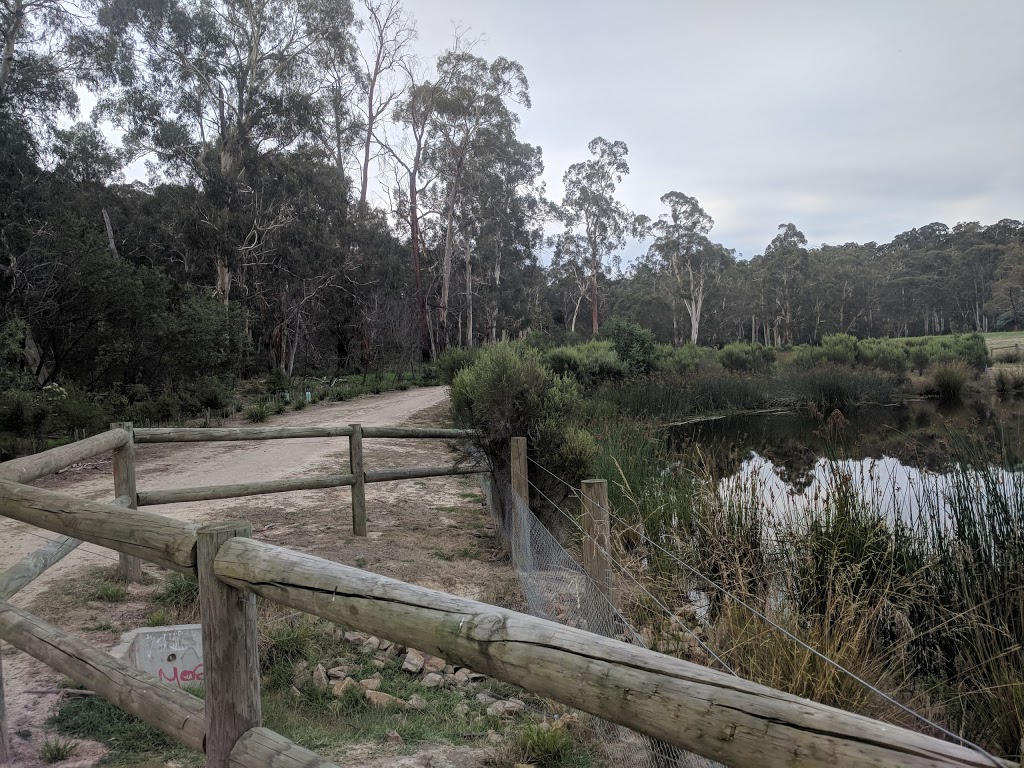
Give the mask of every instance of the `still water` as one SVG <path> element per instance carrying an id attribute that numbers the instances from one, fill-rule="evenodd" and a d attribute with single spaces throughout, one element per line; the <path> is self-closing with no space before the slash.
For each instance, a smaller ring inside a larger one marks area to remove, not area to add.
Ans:
<path id="1" fill-rule="evenodd" d="M 1024 475 L 1020 472 L 1024 450 L 1024 401 L 991 398 L 944 407 L 929 401 L 914 401 L 898 407 L 861 408 L 841 414 L 773 414 L 731 417 L 674 427 L 670 439 L 676 448 L 695 454 L 720 478 L 719 493 L 725 498 L 739 494 L 788 519 L 806 519 L 806 513 L 817 508 L 840 487 L 856 489 L 860 496 L 885 517 L 910 522 L 944 509 L 950 492 L 967 493 L 983 503 L 995 486 L 1003 497 L 1019 499 L 1024 491 Z M 963 471 L 964 460 L 985 471 Z"/>

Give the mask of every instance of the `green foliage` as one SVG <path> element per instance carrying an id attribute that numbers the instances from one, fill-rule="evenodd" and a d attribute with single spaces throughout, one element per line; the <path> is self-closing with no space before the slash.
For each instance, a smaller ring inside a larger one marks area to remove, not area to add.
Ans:
<path id="1" fill-rule="evenodd" d="M 479 347 L 463 347 L 449 346 L 437 358 L 437 367 L 442 381 L 447 384 L 451 384 L 460 371 L 473 363 L 479 353 Z"/>
<path id="2" fill-rule="evenodd" d="M 529 725 L 517 732 L 502 746 L 500 759 L 489 764 L 497 766 L 530 765 L 539 768 L 582 768 L 593 764 L 587 752 L 579 740 L 557 722 Z"/>
<path id="3" fill-rule="evenodd" d="M 161 762 L 171 761 L 190 766 L 201 766 L 202 756 L 182 746 L 170 737 L 98 696 L 68 699 L 48 724 L 62 734 L 100 742 L 111 748 L 113 753 L 105 760 L 110 764 L 127 766 L 137 765 L 154 760 Z"/>
<path id="4" fill-rule="evenodd" d="M 481 448 L 498 468 L 508 467 L 509 458 L 509 439 L 514 436 L 527 436 L 530 457 L 573 486 L 588 474 L 596 449 L 593 439 L 579 424 L 585 402 L 579 384 L 571 377 L 557 375 L 545 365 L 538 351 L 522 344 L 501 343 L 482 349 L 474 364 L 462 370 L 456 377 L 451 388 L 452 414 L 457 425 L 476 430 Z M 549 476 L 536 478 L 535 483 L 540 490 L 535 508 L 552 512 L 543 501 L 543 495 L 557 501 L 565 496 L 565 489 Z"/>
<path id="5" fill-rule="evenodd" d="M 688 344 L 674 348 L 663 344 L 659 349 L 658 368 L 667 372 L 682 375 L 693 373 L 702 368 L 706 368 L 718 364 L 718 355 L 714 349 L 693 344 Z"/>
<path id="6" fill-rule="evenodd" d="M 110 582 L 103 582 L 97 586 L 93 596 L 96 600 L 107 602 L 119 602 L 125 599 L 128 593 L 124 586 Z"/>
<path id="7" fill-rule="evenodd" d="M 610 341 L 589 341 L 582 344 L 552 348 L 545 353 L 544 361 L 558 375 L 571 375 L 584 389 L 591 390 L 604 382 L 622 379 L 629 371 L 628 366 L 622 361 Z"/>
<path id="8" fill-rule="evenodd" d="M 44 740 L 40 750 L 40 757 L 42 761 L 47 764 L 51 764 L 61 762 L 70 758 L 76 750 L 77 745 L 75 742 L 57 737 L 52 739 L 48 735 Z"/>
<path id="9" fill-rule="evenodd" d="M 863 365 L 897 375 L 901 376 L 907 372 L 909 361 L 908 350 L 905 344 L 896 339 L 863 339 L 858 342 L 857 351 L 857 362 Z"/>
<path id="10" fill-rule="evenodd" d="M 253 423 L 263 423 L 267 421 L 270 415 L 270 406 L 265 400 L 250 404 L 245 410 L 245 417 L 248 422 Z"/>
<path id="11" fill-rule="evenodd" d="M 775 353 L 773 349 L 759 344 L 751 344 L 744 342 L 734 342 L 724 346 L 719 353 L 719 360 L 723 367 L 730 371 L 748 373 L 754 373 L 770 370 L 775 361 Z"/>
<path id="12" fill-rule="evenodd" d="M 971 378 L 971 369 L 963 362 L 957 360 L 953 361 L 941 362 L 935 365 L 932 374 L 932 385 L 935 392 L 944 400 L 951 401 L 960 399 L 967 384 Z"/>
<path id="13" fill-rule="evenodd" d="M 647 329 L 634 323 L 618 320 L 614 320 L 605 326 L 605 335 L 610 338 L 616 354 L 618 358 L 632 375 L 646 375 L 655 368 L 657 356 L 657 344 L 653 333 Z"/>
<path id="14" fill-rule="evenodd" d="M 867 369 L 851 369 L 842 364 L 822 363 L 808 368 L 791 367 L 786 374 L 785 382 L 790 400 L 795 404 L 814 403 L 819 410 L 829 411 L 859 404 L 891 402 L 899 390 L 898 381 L 888 374 Z"/>
<path id="15" fill-rule="evenodd" d="M 825 360 L 829 362 L 844 365 L 853 365 L 857 359 L 858 351 L 858 342 L 856 338 L 848 334 L 843 333 L 823 336 L 821 343 L 821 351 Z"/>
<path id="16" fill-rule="evenodd" d="M 186 575 L 174 573 L 169 575 L 163 585 L 156 590 L 152 597 L 152 601 L 163 609 L 170 611 L 177 620 L 197 618 L 199 614 L 199 587 L 196 579 Z"/>

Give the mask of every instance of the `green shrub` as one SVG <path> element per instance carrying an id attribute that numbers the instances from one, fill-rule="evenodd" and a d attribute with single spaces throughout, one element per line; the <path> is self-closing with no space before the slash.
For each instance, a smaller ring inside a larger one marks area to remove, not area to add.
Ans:
<path id="1" fill-rule="evenodd" d="M 605 382 L 618 380 L 626 376 L 629 370 L 617 354 L 610 341 L 589 341 L 582 344 L 558 347 L 548 350 L 544 358 L 548 366 L 558 375 L 570 375 L 586 389 L 591 390 Z"/>
<path id="2" fill-rule="evenodd" d="M 839 333 L 824 336 L 821 341 L 821 350 L 825 360 L 832 363 L 851 366 L 857 361 L 858 347 L 858 340 L 849 334 Z"/>
<path id="3" fill-rule="evenodd" d="M 299 393 L 299 396 L 295 400 L 293 404 L 293 410 L 297 411 L 301 411 L 307 407 L 307 402 L 304 393 Z"/>
<path id="4" fill-rule="evenodd" d="M 558 724 L 545 723 L 537 725 L 529 725 L 514 734 L 501 748 L 502 758 L 498 765 L 529 765 L 538 768 L 569 768 L 589 763 L 585 752 L 572 735 Z"/>
<path id="5" fill-rule="evenodd" d="M 266 422 L 270 415 L 270 408 L 267 402 L 261 401 L 249 405 L 245 410 L 245 419 L 251 423 L 261 423 Z"/>
<path id="6" fill-rule="evenodd" d="M 104 582 L 98 585 L 93 595 L 93 599 L 105 602 L 120 602 L 128 595 L 127 591 L 123 585 L 110 582 Z"/>
<path id="7" fill-rule="evenodd" d="M 182 574 L 171 574 L 164 583 L 154 594 L 152 598 L 154 603 L 164 609 L 171 610 L 177 619 L 197 617 L 199 613 L 199 588 L 197 579 Z"/>
<path id="8" fill-rule="evenodd" d="M 775 361 L 776 356 L 774 350 L 759 344 L 752 344 L 745 342 L 735 342 L 724 346 L 719 352 L 719 361 L 727 370 L 746 373 L 752 373 L 770 370 Z"/>
<path id="9" fill-rule="evenodd" d="M 540 352 L 521 343 L 501 343 L 482 349 L 475 363 L 458 373 L 451 387 L 452 414 L 458 426 L 476 430 L 480 448 L 500 471 L 509 465 L 509 439 L 514 436 L 527 436 L 530 457 L 574 488 L 587 475 L 597 449 L 593 439 L 580 425 L 584 402 L 582 391 L 575 379 L 557 375 L 542 362 Z M 552 517 L 555 510 L 544 503 L 544 495 L 555 502 L 566 497 L 565 487 L 544 473 L 536 473 L 535 487 L 538 497 L 534 508 Z"/>
<path id="10" fill-rule="evenodd" d="M 893 339 L 865 339 L 858 342 L 857 361 L 863 365 L 901 376 L 906 373 L 908 366 L 908 352 L 905 344 Z"/>
<path id="11" fill-rule="evenodd" d="M 942 400 L 951 401 L 959 399 L 971 377 L 971 371 L 967 364 L 959 360 L 942 362 L 935 365 L 932 376 L 932 387 Z"/>
<path id="12" fill-rule="evenodd" d="M 664 344 L 659 347 L 658 368 L 666 372 L 676 374 L 691 374 L 702 368 L 710 367 L 718 362 L 718 356 L 713 348 L 690 344 L 674 348 Z"/>
<path id="13" fill-rule="evenodd" d="M 459 371 L 472 364 L 479 353 L 479 348 L 473 347 L 469 348 L 461 347 L 448 347 L 437 358 L 437 368 L 442 381 L 447 384 L 451 384 Z"/>
<path id="14" fill-rule="evenodd" d="M 610 338 L 617 357 L 630 373 L 634 375 L 646 375 L 654 369 L 657 355 L 657 344 L 654 334 L 649 330 L 639 325 L 625 321 L 616 319 L 607 324 L 605 328 L 605 334 Z"/>
<path id="15" fill-rule="evenodd" d="M 918 371 L 919 375 L 923 375 L 925 370 L 931 362 L 930 356 L 926 347 L 922 345 L 909 347 L 908 356 L 908 361 L 912 367 Z"/>
<path id="16" fill-rule="evenodd" d="M 269 394 L 276 394 L 290 389 L 291 383 L 291 378 L 282 368 L 274 368 L 267 377 L 266 382 L 266 392 Z"/>

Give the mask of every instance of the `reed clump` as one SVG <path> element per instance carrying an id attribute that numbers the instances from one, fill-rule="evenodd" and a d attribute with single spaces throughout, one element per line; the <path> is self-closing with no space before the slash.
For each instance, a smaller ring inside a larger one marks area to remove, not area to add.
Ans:
<path id="1" fill-rule="evenodd" d="M 842 461 L 832 460 L 828 477 L 808 504 L 798 505 L 788 498 L 772 498 L 758 479 L 724 484 L 696 449 L 683 456 L 644 436 L 643 428 L 617 423 L 600 432 L 603 450 L 596 463 L 610 480 L 618 552 L 662 604 L 674 607 L 710 650 L 739 675 L 787 692 L 902 725 L 932 731 L 894 702 L 901 703 L 999 755 L 1012 758 L 1019 755 L 1024 706 L 1024 488 L 1012 473 L 988 462 L 981 448 L 951 436 L 953 466 L 943 483 L 922 481 L 909 491 L 916 502 L 913 511 L 900 508 L 891 485 L 854 476 Z M 630 610 L 658 649 L 713 666 L 720 664 L 648 599 L 633 599 Z M 880 697 L 843 670 L 862 678 L 892 697 Z M 780 627 L 807 644 L 795 643 Z"/>

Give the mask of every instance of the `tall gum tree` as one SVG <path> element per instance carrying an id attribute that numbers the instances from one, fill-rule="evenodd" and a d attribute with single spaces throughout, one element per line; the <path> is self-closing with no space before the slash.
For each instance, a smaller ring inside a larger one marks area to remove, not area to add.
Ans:
<path id="1" fill-rule="evenodd" d="M 697 343 L 706 297 L 728 265 L 730 254 L 722 247 L 712 243 L 707 237 L 713 226 L 713 220 L 700 206 L 697 199 L 673 190 L 662 196 L 660 201 L 669 208 L 652 226 L 658 234 L 650 249 L 651 254 L 658 258 L 671 277 L 673 285 L 670 295 L 670 304 L 673 309 L 673 326 L 676 332 L 675 343 L 682 342 L 676 307 L 680 301 L 688 314 L 691 343 Z"/>
<path id="2" fill-rule="evenodd" d="M 563 176 L 565 192 L 561 208 L 564 222 L 569 233 L 579 230 L 585 241 L 590 264 L 592 319 L 592 335 L 596 336 L 599 328 L 598 279 L 603 263 L 625 245 L 627 234 L 642 238 L 646 232 L 646 217 L 634 214 L 615 198 L 616 187 L 630 171 L 626 158 L 629 149 L 623 141 L 609 141 L 598 136 L 589 143 L 588 148 L 593 157 L 589 160 L 571 165 Z"/>
<path id="3" fill-rule="evenodd" d="M 92 41 L 92 50 L 107 87 L 97 110 L 125 130 L 124 145 L 135 154 L 155 153 L 170 174 L 199 179 L 209 204 L 207 222 L 220 239 L 216 254 L 217 292 L 226 304 L 234 282 L 244 284 L 246 272 L 265 263 L 268 236 L 288 222 L 287 204 L 263 196 L 259 161 L 270 152 L 281 153 L 312 139 L 323 104 L 320 95 L 328 51 L 337 59 L 350 43 L 351 7 L 347 2 L 321 0 L 102 0 L 98 12 L 99 28 Z"/>
<path id="4" fill-rule="evenodd" d="M 432 119 L 433 140 L 429 152 L 429 161 L 436 174 L 441 198 L 439 202 L 444 229 L 439 306 L 440 340 L 443 345 L 448 343 L 452 274 L 459 202 L 467 187 L 467 170 L 475 156 L 488 155 L 496 146 L 512 142 L 520 120 L 510 106 L 515 104 L 529 108 L 528 82 L 523 68 L 518 62 L 499 57 L 490 62 L 464 49 L 458 40 L 456 46 L 439 57 L 437 67 L 439 88 Z"/>
<path id="5" fill-rule="evenodd" d="M 393 109 L 405 92 L 405 82 L 400 77 L 403 63 L 409 55 L 411 43 L 418 37 L 415 25 L 398 0 L 363 0 L 362 4 L 366 14 L 364 25 L 367 44 L 359 50 L 361 69 L 362 93 L 357 108 L 362 120 L 360 171 L 360 187 L 358 205 L 360 215 L 365 214 L 371 165 L 374 158 L 373 147 L 381 146 L 380 123 Z"/>

